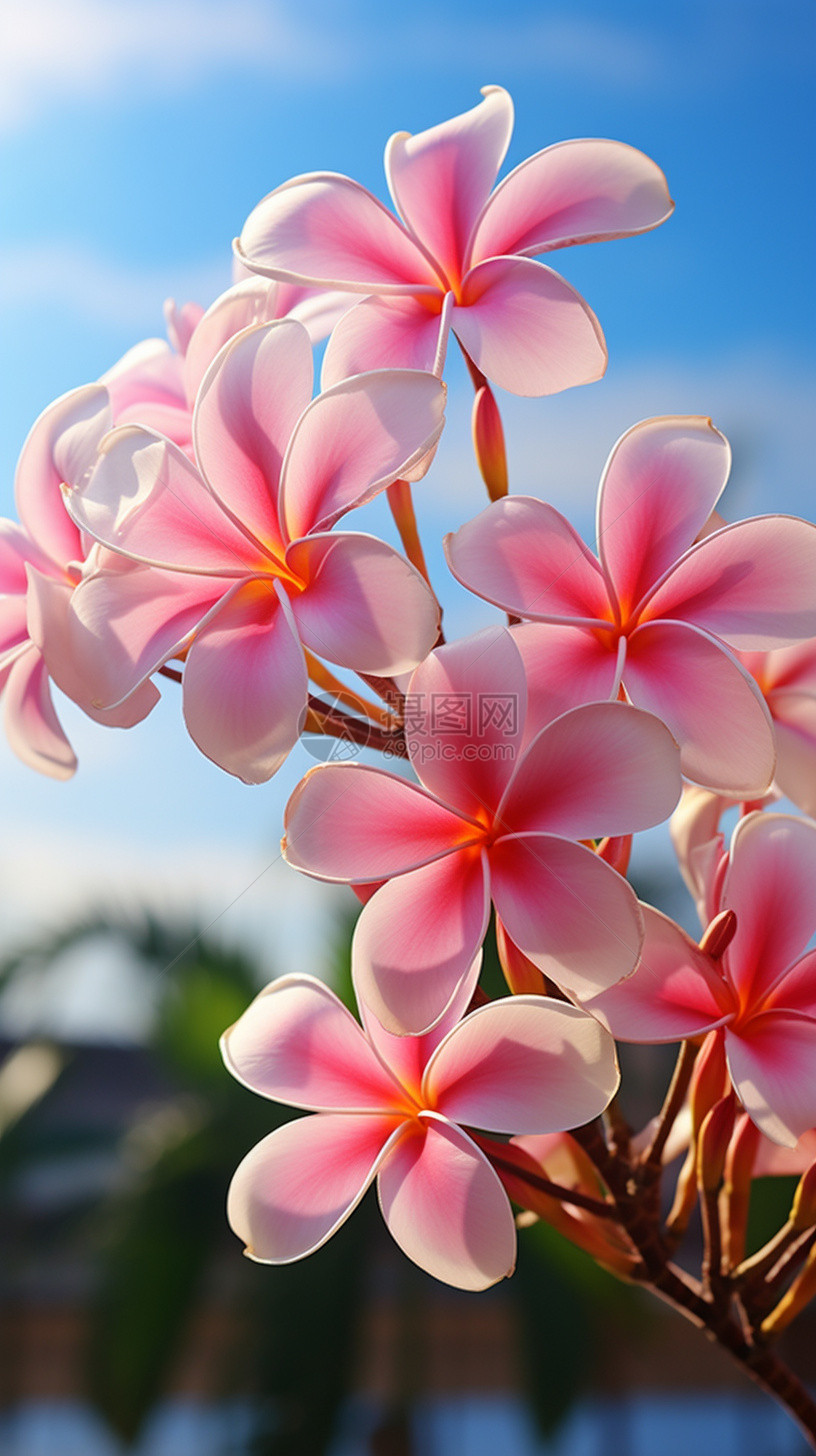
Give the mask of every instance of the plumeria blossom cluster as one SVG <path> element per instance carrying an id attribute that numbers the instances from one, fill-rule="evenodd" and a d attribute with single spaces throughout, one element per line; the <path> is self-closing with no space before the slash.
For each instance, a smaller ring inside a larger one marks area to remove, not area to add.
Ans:
<path id="1" fill-rule="evenodd" d="M 351 950 L 359 1021 L 319 979 L 287 975 L 264 990 L 222 1040 L 227 1069 L 255 1093 L 307 1111 L 247 1153 L 229 1191 L 228 1218 L 254 1260 L 279 1264 L 324 1244 L 375 1181 L 386 1225 L 406 1255 L 441 1281 L 481 1289 L 513 1271 L 517 1221 L 544 1218 L 618 1276 L 650 1286 L 722 1344 L 814 1434 L 816 1406 L 768 1345 L 816 1290 L 816 830 L 816 677 L 816 525 L 780 514 L 729 523 L 717 512 L 730 469 L 729 443 L 705 416 L 664 416 L 634 424 L 613 447 L 600 486 L 594 550 L 546 500 L 509 492 L 500 411 L 492 386 L 535 397 L 600 378 L 607 360 L 602 332 L 588 304 L 540 258 L 557 248 L 647 233 L 673 209 L 658 165 L 624 142 L 579 139 L 544 148 L 495 184 L 511 138 L 512 102 L 494 85 L 470 112 L 387 145 L 386 172 L 396 214 L 350 178 L 319 172 L 281 184 L 253 210 L 236 242 L 240 279 L 209 307 L 168 307 L 168 340 L 140 344 L 103 376 L 54 402 L 36 422 L 22 450 L 15 484 L 19 521 L 2 523 L 0 684 L 11 746 L 33 768 L 64 779 L 77 765 L 50 698 L 52 682 L 100 723 L 132 728 L 154 708 L 163 678 L 180 685 L 185 726 L 214 764 L 252 785 L 268 781 L 304 734 L 371 752 L 363 762 L 327 762 L 305 774 L 286 810 L 283 856 L 298 872 L 352 887 L 363 902 Z M 473 446 L 491 502 L 445 538 L 451 575 L 498 613 L 493 627 L 446 643 L 413 512 L 412 489 L 427 490 L 445 415 L 444 368 L 454 340 L 474 381 Z M 699 940 L 637 896 L 626 877 L 632 836 L 670 819 L 679 865 L 701 915 Z M 678 1063 L 661 1112 L 640 1130 L 629 1127 L 619 1108 L 616 1042 L 678 1043 Z M 762 1251 L 746 1252 L 747 1210 L 753 1178 L 786 1171 L 801 1175 L 788 1223 Z M 359 528 L 358 511 L 384 493 L 402 549 Z M 673 1258 L 699 1201 L 705 1244 L 699 1278 Z M 498 954 L 507 994 L 490 1000 L 481 983 L 483 947 Z M 669 1215 L 662 1213 L 664 1166 L 684 1153 Z M 319 392 L 314 392 L 312 347 L 328 335 Z"/>

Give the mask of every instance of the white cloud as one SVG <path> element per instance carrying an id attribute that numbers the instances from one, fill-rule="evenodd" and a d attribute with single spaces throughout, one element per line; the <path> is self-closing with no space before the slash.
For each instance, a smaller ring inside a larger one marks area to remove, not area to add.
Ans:
<path id="1" fill-rule="evenodd" d="M 293 17 L 289 7 L 269 0 L 233 0 L 229 7 L 210 0 L 105 0 L 4 0 L 0 22 L 0 131 L 13 131 L 67 100 L 96 104 L 126 90 L 131 93 L 156 88 L 169 93 L 183 90 L 225 67 L 256 71 L 262 68 L 269 78 L 297 75 L 318 78 L 329 65 L 334 76 L 349 58 L 341 31 L 332 36 L 331 47 L 316 47 L 306 26 Z"/>

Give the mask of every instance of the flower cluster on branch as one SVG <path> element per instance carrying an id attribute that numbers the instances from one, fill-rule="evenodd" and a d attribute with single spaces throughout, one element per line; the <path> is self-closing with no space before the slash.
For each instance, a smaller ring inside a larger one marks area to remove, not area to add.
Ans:
<path id="1" fill-rule="evenodd" d="M 312 1113 L 275 1131 L 240 1163 L 229 1196 L 229 1219 L 254 1259 L 275 1263 L 301 1258 L 327 1240 L 375 1180 L 387 1226 L 408 1257 L 447 1283 L 480 1289 L 513 1271 L 516 1219 L 544 1218 L 618 1276 L 647 1284 L 719 1341 L 815 1435 L 816 1407 L 769 1346 L 816 1289 L 816 895 L 816 721 L 816 525 L 778 514 L 728 524 L 717 512 L 730 467 L 729 444 L 706 416 L 667 416 L 635 423 L 613 447 L 599 490 L 595 552 L 547 501 L 510 493 L 495 387 L 537 397 L 600 378 L 607 362 L 602 331 L 588 304 L 541 257 L 565 246 L 643 234 L 667 220 L 673 207 L 657 164 L 624 142 L 579 139 L 543 149 L 495 184 L 511 137 L 512 102 L 493 85 L 470 112 L 387 145 L 386 173 L 397 216 L 351 178 L 319 172 L 283 183 L 254 208 L 236 244 L 239 281 L 209 307 L 168 307 L 168 340 L 139 344 L 99 380 L 58 399 L 33 424 L 15 477 L 19 522 L 3 521 L 0 539 L 0 678 L 8 737 L 22 760 L 59 779 L 77 766 L 51 700 L 52 682 L 100 723 L 132 728 L 155 707 L 162 677 L 180 681 L 185 724 L 198 748 L 224 770 L 254 785 L 269 780 L 303 735 L 382 751 L 402 766 L 329 762 L 306 775 L 287 806 L 283 855 L 297 871 L 353 886 L 363 902 L 351 953 L 361 1024 L 318 979 L 286 975 L 261 994 L 222 1040 L 227 1069 L 257 1093 Z M 445 540 L 450 573 L 508 621 L 447 644 L 413 511 L 412 486 L 428 490 L 445 415 L 444 366 L 451 337 L 460 345 L 474 385 L 473 446 L 491 503 Z M 625 876 L 632 836 L 673 814 L 677 858 L 702 916 L 699 944 L 657 908 L 640 903 Z M 678 1066 L 661 1113 L 637 1134 L 618 1112 L 616 1041 L 679 1042 Z M 763 1251 L 746 1252 L 747 1205 L 754 1176 L 792 1169 L 802 1176 L 788 1222 Z M 403 549 L 351 527 L 354 511 L 385 494 Z M 673 1258 L 699 1199 L 706 1248 L 698 1280 Z M 509 994 L 488 1002 L 480 983 L 481 946 L 494 934 Z M 664 1163 L 685 1151 L 668 1218 L 661 1209 Z M 320 389 L 313 398 L 312 346 L 328 335 Z"/>

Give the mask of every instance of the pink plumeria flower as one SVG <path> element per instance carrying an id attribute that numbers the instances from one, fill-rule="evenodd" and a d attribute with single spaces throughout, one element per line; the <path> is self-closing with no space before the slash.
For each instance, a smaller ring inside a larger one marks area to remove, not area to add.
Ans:
<path id="1" fill-rule="evenodd" d="M 431 369 L 448 326 L 482 373 L 503 388 L 520 395 L 542 395 L 600 378 L 606 366 L 606 349 L 598 322 L 584 301 L 556 272 L 534 260 L 536 255 L 573 244 L 633 235 L 658 226 L 673 210 L 661 170 L 642 153 L 625 144 L 602 140 L 567 141 L 550 147 L 523 162 L 491 192 L 508 147 L 513 125 L 512 99 L 500 86 L 487 86 L 476 108 L 419 134 L 396 133 L 386 145 L 386 177 L 400 221 L 361 185 L 340 174 L 316 173 L 292 179 L 265 198 L 251 214 L 235 248 L 253 271 L 292 282 L 369 294 L 344 317 L 332 335 L 325 359 L 324 385 L 362 370 L 397 365 Z"/>
<path id="2" fill-rule="evenodd" d="M 294 320 L 245 328 L 220 352 L 199 389 L 193 420 L 196 466 L 171 441 L 136 426 L 117 429 L 107 437 L 92 475 L 68 500 L 75 521 L 107 547 L 142 565 L 139 571 L 100 574 L 83 582 L 73 599 L 74 628 L 65 652 L 84 652 L 87 680 L 101 704 L 119 704 L 171 657 L 184 656 L 183 713 L 193 740 L 216 763 L 250 783 L 265 781 L 276 771 L 299 737 L 307 705 L 308 675 L 303 647 L 344 667 L 367 673 L 392 675 L 410 670 L 430 650 L 438 632 L 438 606 L 422 577 L 394 549 L 370 535 L 329 531 L 340 515 L 374 496 L 431 449 L 443 427 L 444 386 L 433 376 L 415 371 L 384 371 L 350 380 L 312 401 L 312 355 L 308 333 Z"/>
<path id="3" fill-rule="evenodd" d="M 362 1028 L 330 989 L 312 977 L 289 975 L 269 985 L 221 1040 L 226 1066 L 242 1083 L 261 1095 L 316 1113 L 276 1129 L 250 1152 L 237 1169 L 228 1196 L 228 1218 L 253 1259 L 274 1264 L 293 1262 L 321 1247 L 354 1210 L 375 1177 L 385 1223 L 404 1254 L 437 1279 L 465 1289 L 482 1289 L 514 1271 L 516 1246 L 514 1217 L 499 1177 L 466 1129 L 473 1126 L 499 1133 L 559 1130 L 584 1123 L 605 1109 L 619 1082 L 614 1043 L 594 1020 L 572 1007 L 540 997 L 509 998 L 487 1004 L 460 1020 L 461 1003 L 431 1035 L 395 1038 L 382 1029 L 361 1000 Z"/>
<path id="4" fill-rule="evenodd" d="M 94 385 L 74 390 L 52 403 L 36 420 L 21 451 L 15 478 L 15 498 L 20 521 L 0 520 L 0 689 L 3 693 L 5 730 L 11 746 L 24 763 L 53 778 L 66 779 L 76 770 L 77 759 L 56 714 L 51 693 L 50 676 L 38 628 L 40 600 L 47 595 L 50 614 L 63 641 L 72 593 L 86 570 L 93 569 L 100 559 L 99 547 L 79 530 L 66 512 L 61 492 L 63 481 L 79 482 L 92 464 L 99 441 L 112 424 L 106 389 Z M 89 707 L 90 716 L 111 726 L 128 727 L 143 719 L 159 696 L 152 684 L 147 684 L 124 705 L 107 714 Z M 71 682 L 76 664 L 67 656 L 63 664 L 63 682 Z"/>
<path id="5" fill-rule="evenodd" d="M 588 996 L 632 971 L 643 934 L 635 897 L 627 883 L 589 848 L 573 841 L 633 831 L 662 821 L 675 805 L 680 787 L 677 747 L 660 722 L 622 703 L 599 703 L 568 711 L 540 731 L 522 751 L 527 699 L 523 664 L 508 629 L 495 628 L 437 650 L 415 671 L 408 688 L 405 728 L 409 757 L 420 784 L 362 765 L 327 765 L 309 773 L 287 805 L 284 856 L 295 867 L 322 879 L 353 883 L 385 881 L 363 908 L 354 937 L 353 960 L 357 985 L 371 1010 L 389 1030 L 418 1033 L 436 1023 L 474 973 L 474 959 L 485 934 L 492 901 L 511 938 L 535 964 L 571 994 Z"/>
<path id="6" fill-rule="evenodd" d="M 681 746 L 683 773 L 706 786 L 745 799 L 766 791 L 774 773 L 775 751 L 771 718 L 758 686 L 730 648 L 764 650 L 816 635 L 816 526 L 804 521 L 774 514 L 722 527 L 698 540 L 726 482 L 730 466 L 729 444 L 707 418 L 670 416 L 645 420 L 625 433 L 612 451 L 601 482 L 597 518 L 599 560 L 588 550 L 567 520 L 551 506 L 531 497 L 511 497 L 496 502 L 446 540 L 452 573 L 469 589 L 515 615 L 558 627 L 527 638 L 524 659 L 532 676 L 535 652 L 542 653 L 542 671 L 553 673 L 576 695 L 617 697 L 622 686 L 629 700 L 662 718 Z"/>
<path id="7" fill-rule="evenodd" d="M 742 819 L 735 830 L 724 874 L 717 874 L 716 914 L 731 910 L 736 916 L 736 933 L 717 961 L 702 952 L 679 927 L 656 911 L 644 908 L 646 930 L 640 966 L 626 984 L 610 989 L 585 1004 L 619 1039 L 648 1042 L 672 1041 L 707 1032 L 721 1044 L 733 1085 L 751 1119 L 771 1141 L 790 1147 L 816 1124 L 816 952 L 806 949 L 816 929 L 816 823 L 776 813 L 754 812 Z"/>

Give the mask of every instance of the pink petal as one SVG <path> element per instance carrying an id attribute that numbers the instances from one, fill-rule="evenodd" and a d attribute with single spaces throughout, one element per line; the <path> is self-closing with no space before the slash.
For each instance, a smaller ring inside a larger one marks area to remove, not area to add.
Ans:
<path id="1" fill-rule="evenodd" d="M 469 111 L 413 136 L 405 131 L 391 136 L 386 148 L 385 168 L 391 195 L 405 223 L 438 262 L 453 287 L 460 283 L 462 262 L 473 225 L 486 202 L 509 145 L 513 124 L 513 106 L 508 93 L 498 86 L 482 88 L 483 101 Z"/>
<path id="2" fill-rule="evenodd" d="M 384 370 L 362 375 L 338 384 L 318 396 L 303 414 L 290 440 L 283 464 L 280 493 L 280 518 L 291 541 L 317 530 L 327 530 L 350 508 L 365 504 L 419 461 L 436 444 L 444 424 L 445 387 L 434 375 L 412 370 Z"/>
<path id="3" fill-rule="evenodd" d="M 816 699 L 804 694 L 775 692 L 768 700 L 774 723 L 777 747 L 776 782 L 781 792 L 805 813 L 813 817 L 816 813 Z"/>
<path id="4" fill-rule="evenodd" d="M 25 594 L 16 594 L 12 596 L 0 596 L 0 667 L 8 653 L 18 656 L 16 649 L 28 641 L 30 636 L 27 621 L 27 607 Z"/>
<path id="5" fill-rule="evenodd" d="M 410 297 L 374 297 L 363 299 L 347 312 L 333 330 L 327 346 L 322 369 L 321 388 L 325 390 L 353 375 L 379 369 L 406 369 L 433 371 L 441 343 L 440 334 L 449 327 L 449 316 L 441 311 L 442 295 L 431 308 L 421 299 Z"/>
<path id="6" fill-rule="evenodd" d="M 418 1034 L 435 1025 L 443 1016 L 467 979 L 475 985 L 479 967 L 476 956 L 487 929 L 490 905 L 489 882 L 485 858 L 474 849 L 450 855 L 390 880 L 366 903 L 357 924 L 352 947 L 354 981 L 358 997 L 389 1032 Z"/>
<path id="7" fill-rule="evenodd" d="M 811 951 L 806 954 L 780 976 L 769 995 L 763 1001 L 763 1010 L 776 1010 L 793 1011 L 816 1020 L 816 951 Z"/>
<path id="8" fill-rule="evenodd" d="M 215 300 L 198 323 L 191 337 L 184 360 L 184 380 L 187 399 L 192 406 L 205 374 L 222 347 L 244 329 L 283 318 L 288 312 L 289 296 L 302 297 L 302 291 L 253 276 L 234 285 Z M 309 382 L 301 407 L 305 407 L 311 396 L 311 363 L 310 359 Z M 278 381 L 278 388 L 292 388 L 286 373 Z M 293 348 L 298 351 L 292 334 Z"/>
<path id="9" fill-rule="evenodd" d="M 630 636 L 623 676 L 625 690 L 634 703 L 658 715 L 668 726 L 680 746 L 683 773 L 710 788 L 740 798 L 753 798 L 765 793 L 774 774 L 775 750 L 770 714 L 754 681 L 734 656 L 708 634 L 685 622 L 657 621 L 644 623 Z"/>
<path id="10" fill-rule="evenodd" d="M 87 700 L 80 699 L 84 710 L 111 708 L 123 701 L 135 688 L 186 645 L 191 633 L 220 597 L 221 580 L 145 568 L 121 558 L 123 569 L 102 571 L 83 580 L 75 590 L 71 602 L 71 619 L 64 624 L 69 640 L 54 656 L 52 666 L 56 681 L 62 678 L 61 656 L 74 663 L 87 687 Z M 39 591 L 32 590 L 31 628 L 44 642 L 49 635 L 39 600 Z"/>
<path id="11" fill-rule="evenodd" d="M 123 423 L 127 417 L 135 422 L 140 408 L 162 407 L 188 408 L 183 383 L 183 361 L 164 339 L 145 339 L 126 352 L 118 362 L 101 377 L 99 383 L 105 386 L 110 398 L 111 422 L 115 424 Z M 146 419 L 137 421 L 146 425 Z"/>
<path id="12" fill-rule="evenodd" d="M 666 820 L 679 800 L 682 784 L 677 746 L 667 728 L 656 718 L 619 701 L 580 706 L 566 713 L 543 729 L 525 751 L 499 810 L 499 819 L 508 832 L 561 834 L 568 838 L 583 839 L 625 834 L 649 827 Z"/>
<path id="13" fill-rule="evenodd" d="M 296 868 L 322 879 L 353 883 L 384 880 L 434 860 L 482 837 L 480 828 L 436 801 L 421 788 L 382 769 L 354 764 L 324 766 L 309 772 L 295 790 L 288 803 L 285 818 L 284 858 Z"/>
<path id="14" fill-rule="evenodd" d="M 370 1185 L 389 1146 L 389 1139 L 398 1139 L 404 1120 L 386 1116 L 326 1113 L 299 1119 L 275 1130 L 254 1147 L 238 1166 L 231 1182 L 227 1202 L 227 1217 L 235 1233 L 245 1242 L 248 1256 L 263 1263 L 287 1263 L 316 1251 L 346 1221 Z"/>
<path id="15" fill-rule="evenodd" d="M 592 1017 L 572 1006 L 540 996 L 515 996 L 480 1007 L 452 1029 L 433 1055 L 425 1072 L 426 1103 L 454 1122 L 503 1133 L 549 1133 L 580 1125 L 601 1114 L 616 1090 L 620 1081 L 613 1041 Z"/>
<path id="16" fill-rule="evenodd" d="M 102 645 L 99 633 L 89 633 L 73 611 L 74 595 L 69 584 L 42 575 L 29 567 L 28 621 L 32 639 L 41 650 L 49 673 L 54 682 L 94 720 L 110 727 L 131 727 L 143 720 L 159 700 L 159 693 L 154 685 L 138 677 L 123 689 L 121 683 L 114 685 L 111 680 L 110 638 Z M 113 633 L 116 609 L 121 610 L 121 601 L 116 601 L 111 611 L 103 617 L 103 630 Z M 159 605 L 151 598 L 153 610 Z"/>
<path id="17" fill-rule="evenodd" d="M 93 462 L 98 445 L 111 423 L 108 393 L 101 385 L 90 385 L 72 391 L 52 403 L 36 420 L 23 446 L 15 477 L 15 501 L 22 524 L 32 538 L 57 564 L 64 565 L 84 556 L 76 526 L 66 512 L 60 489 L 62 482 L 77 485 Z"/>
<path id="18" fill-rule="evenodd" d="M 250 214 L 235 248 L 240 258 L 252 271 L 289 282 L 320 285 L 367 293 L 412 293 L 439 289 L 441 279 L 422 249 L 396 219 L 370 192 L 345 176 L 331 173 L 313 173 L 292 179 L 263 199 Z"/>
<path id="19" fill-rule="evenodd" d="M 554 144 L 527 159 L 505 178 L 491 197 L 476 228 L 471 249 L 471 260 L 514 253 L 531 255 L 558 247 L 633 235 L 659 226 L 674 210 L 662 171 L 646 155 L 623 143 L 609 140 L 581 139 Z"/>
<path id="20" fill-rule="evenodd" d="M 525 728 L 525 745 L 548 723 L 570 709 L 584 703 L 599 702 L 612 698 L 617 691 L 617 653 L 607 643 L 608 634 L 567 626 L 530 623 L 511 628 L 511 633 L 523 660 L 527 682 L 527 720 Z"/>
<path id="21" fill-rule="evenodd" d="M 483 1289 L 513 1272 L 517 1237 L 511 1207 L 497 1174 L 467 1134 L 429 1112 L 422 1119 L 425 1128 L 412 1124 L 409 1132 L 394 1144 L 382 1165 L 377 1186 L 383 1215 L 394 1240 L 409 1258 L 437 1279 L 461 1289 Z"/>
<path id="22" fill-rule="evenodd" d="M 168 337 L 175 351 L 180 355 L 186 355 L 192 336 L 204 313 L 204 307 L 194 302 L 188 302 L 178 307 L 174 299 L 166 299 L 164 306 L 165 325 Z"/>
<path id="23" fill-rule="evenodd" d="M 260 549 L 237 527 L 214 498 L 201 476 L 182 451 L 165 439 L 133 425 L 113 430 L 106 438 L 95 469 L 85 485 L 69 493 L 68 506 L 79 527 L 115 552 L 160 568 L 235 578 L 262 560 Z"/>
<path id="24" fill-rule="evenodd" d="M 243 1084 L 260 1095 L 312 1111 L 381 1112 L 405 1111 L 406 1097 L 374 1051 L 359 1024 L 328 987 L 310 976 L 286 976 L 268 985 L 222 1038 L 222 1053 L 228 1069 Z"/>
<path id="25" fill-rule="evenodd" d="M 440 617 L 438 603 L 423 577 L 393 548 L 373 536 L 341 532 L 312 535 L 290 546 L 286 562 L 307 584 L 303 591 L 292 599 L 292 609 L 303 643 L 314 653 L 355 671 L 390 676 L 412 670 L 431 650 L 438 637 Z"/>
<path id="26" fill-rule="evenodd" d="M 727 481 L 731 459 L 729 443 L 704 416 L 666 416 L 643 421 L 625 433 L 614 447 L 604 471 L 598 496 L 597 529 L 601 559 L 619 597 L 624 620 L 659 579 L 695 541 L 711 513 Z"/>
<path id="27" fill-rule="evenodd" d="M 212 492 L 237 525 L 250 532 L 269 551 L 280 555 L 284 546 L 277 515 L 277 502 L 283 456 L 298 419 L 311 400 L 313 373 L 311 347 L 305 328 L 293 321 L 281 320 L 242 331 L 217 357 L 200 386 L 193 419 L 193 436 L 198 465 Z"/>
<path id="28" fill-rule="evenodd" d="M 775 1142 L 792 1148 L 802 1135 L 816 1125 L 816 1020 L 803 1019 L 777 1011 L 754 1017 L 738 1034 L 726 1029 L 726 1050 L 730 1074 L 745 1109 L 762 1132 Z"/>
<path id="29" fill-rule="evenodd" d="M 276 772 L 299 737 L 307 705 L 308 675 L 302 650 L 286 599 L 277 582 L 264 581 L 243 582 L 231 590 L 197 634 L 188 652 L 184 670 L 183 697 L 185 723 L 198 748 L 221 767 L 248 783 L 264 782 Z"/>
<path id="30" fill-rule="evenodd" d="M 584 1000 L 618 981 L 632 971 L 640 951 L 643 933 L 637 901 L 627 882 L 588 848 L 548 834 L 500 838 L 490 851 L 492 893 L 497 912 L 511 938 L 534 963 L 569 994 Z"/>
<path id="31" fill-rule="evenodd" d="M 452 572 L 467 588 L 510 613 L 540 620 L 567 621 L 602 625 L 612 622 L 605 580 L 597 562 L 567 520 L 551 506 L 531 497 L 511 496 L 495 502 L 445 539 L 446 555 Z"/>
<path id="32" fill-rule="evenodd" d="M 459 303 L 452 311 L 452 328 L 477 367 L 499 387 L 523 396 L 545 395 L 601 378 L 606 368 L 607 353 L 598 321 L 586 302 L 562 277 L 544 265 L 528 259 L 498 257 L 479 264 L 465 276 Z"/>
<path id="33" fill-rule="evenodd" d="M 712 962 L 674 922 L 648 905 L 641 904 L 645 933 L 640 959 L 634 973 L 618 984 L 584 1002 L 585 1007 L 620 1041 L 655 1043 L 683 1040 L 723 1025 L 736 1012 L 736 999 Z"/>
<path id="34" fill-rule="evenodd" d="M 55 563 L 28 535 L 16 521 L 0 518 L 0 595 L 25 595 L 27 588 L 26 566 L 31 562 L 43 572 L 54 575 Z"/>
<path id="35" fill-rule="evenodd" d="M 723 834 L 719 830 L 719 823 L 731 801 L 694 785 L 686 785 L 680 803 L 671 820 L 670 833 L 682 875 L 696 906 L 702 927 L 707 925 L 720 910 L 718 870 L 725 854 Z"/>
<path id="36" fill-rule="evenodd" d="M 739 822 L 732 838 L 730 861 L 722 888 L 721 907 L 733 909 L 737 916 L 737 933 L 724 958 L 728 973 L 744 1005 L 754 1005 L 804 951 L 816 927 L 816 901 L 812 890 L 816 881 L 816 824 L 777 813 L 752 813 Z"/>
<path id="37" fill-rule="evenodd" d="M 816 574 L 816 525 L 789 516 L 766 516 L 738 522 L 713 533 L 691 549 L 649 600 L 646 612 L 649 618 L 683 618 L 721 637 L 737 648 L 765 650 L 816 635 L 816 603 L 812 587 Z"/>
<path id="38" fill-rule="evenodd" d="M 491 628 L 441 648 L 423 662 L 410 681 L 406 699 L 406 740 L 413 767 L 425 787 L 444 801 L 457 806 L 462 813 L 486 822 L 486 816 L 492 815 L 513 772 L 525 723 L 526 689 L 522 662 L 507 628 Z"/>
<path id="39" fill-rule="evenodd" d="M 70 778 L 76 770 L 77 760 L 56 716 L 51 697 L 47 668 L 39 651 L 34 645 L 22 651 L 4 670 L 7 674 L 3 693 L 5 731 L 12 749 L 25 764 L 50 777 L 63 780 Z"/>

